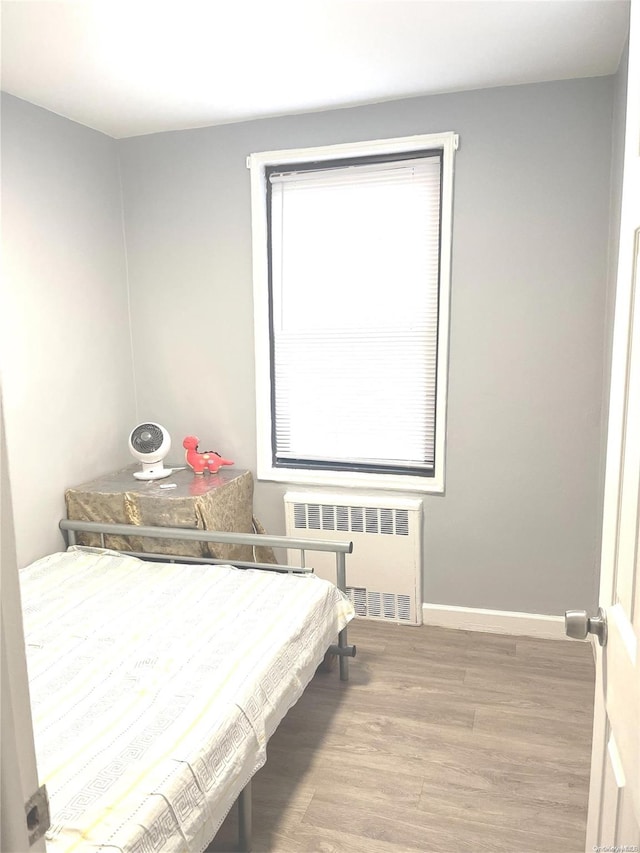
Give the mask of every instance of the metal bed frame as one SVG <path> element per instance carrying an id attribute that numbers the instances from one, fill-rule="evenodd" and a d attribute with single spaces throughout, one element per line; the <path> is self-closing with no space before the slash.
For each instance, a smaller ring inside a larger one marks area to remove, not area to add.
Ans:
<path id="1" fill-rule="evenodd" d="M 140 526 L 116 523 L 105 523 L 63 519 L 58 523 L 70 547 L 77 544 L 77 533 L 91 533 L 100 535 L 103 549 L 105 546 L 105 536 L 112 535 L 162 539 L 179 539 L 198 542 L 272 547 L 300 551 L 301 566 L 294 566 L 199 557 L 191 557 L 124 550 L 119 552 L 151 562 L 169 562 L 231 565 L 243 569 L 257 569 L 282 573 L 303 574 L 312 574 L 314 569 L 306 566 L 306 551 L 322 551 L 335 553 L 336 565 L 337 587 L 346 594 L 346 554 L 352 553 L 353 543 L 349 541 L 299 539 L 290 537 L 259 534 L 234 533 L 185 528 Z M 251 779 L 238 796 L 238 828 L 239 850 L 247 852 L 251 850 L 252 816 Z M 348 644 L 346 627 L 338 634 L 338 642 L 330 646 L 326 654 L 338 656 L 340 680 L 348 681 L 348 658 L 356 656 L 356 646 Z"/>

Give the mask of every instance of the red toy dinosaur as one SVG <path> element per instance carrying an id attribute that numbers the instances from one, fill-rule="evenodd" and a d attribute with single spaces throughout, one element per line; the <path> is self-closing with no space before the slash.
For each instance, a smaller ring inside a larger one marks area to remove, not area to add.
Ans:
<path id="1" fill-rule="evenodd" d="M 186 450 L 185 458 L 187 463 L 193 470 L 195 474 L 203 474 L 205 470 L 211 473 L 216 473 L 223 465 L 233 465 L 234 462 L 223 458 L 219 453 L 212 451 L 199 452 L 198 447 L 199 438 L 192 436 L 186 436 L 183 441 L 183 446 Z"/>

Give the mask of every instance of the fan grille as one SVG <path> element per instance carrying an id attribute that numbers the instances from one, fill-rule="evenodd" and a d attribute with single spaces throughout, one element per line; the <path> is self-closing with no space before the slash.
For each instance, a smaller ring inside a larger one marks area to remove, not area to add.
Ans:
<path id="1" fill-rule="evenodd" d="M 156 424 L 150 423 L 146 423 L 138 426 L 133 430 L 131 437 L 131 444 L 136 451 L 142 453 L 151 453 L 157 451 L 161 446 L 163 442 L 163 432 Z"/>

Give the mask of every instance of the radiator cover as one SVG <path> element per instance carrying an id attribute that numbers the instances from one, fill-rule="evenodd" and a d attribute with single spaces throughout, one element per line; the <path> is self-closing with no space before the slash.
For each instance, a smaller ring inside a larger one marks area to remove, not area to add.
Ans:
<path id="1" fill-rule="evenodd" d="M 284 499 L 287 535 L 305 539 L 349 539 L 353 541 L 353 553 L 346 557 L 347 589 L 359 617 L 416 625 L 422 623 L 422 501 L 408 498 L 381 498 L 374 496 L 309 492 L 286 492 Z M 329 553 L 308 551 L 305 564 L 313 567 L 319 577 L 336 582 L 335 557 Z M 288 554 L 289 564 L 299 564 L 299 554 L 295 551 Z"/>

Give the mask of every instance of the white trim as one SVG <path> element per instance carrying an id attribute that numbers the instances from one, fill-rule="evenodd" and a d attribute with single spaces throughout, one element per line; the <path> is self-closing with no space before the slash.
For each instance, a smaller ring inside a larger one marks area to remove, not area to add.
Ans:
<path id="1" fill-rule="evenodd" d="M 327 471 L 287 468 L 274 468 L 271 464 L 270 447 L 266 459 L 260 448 L 260 438 L 262 434 L 258 424 L 258 448 L 257 479 L 295 485 L 313 486 L 334 488 L 338 487 L 347 489 L 388 490 L 440 494 L 444 493 L 444 481 L 434 477 L 423 477 L 407 475 L 373 474 L 345 471 Z M 269 426 L 266 435 L 270 436 L 270 408 L 268 412 L 256 413 L 257 422 L 269 420 Z M 264 402 L 256 404 L 265 406 Z M 270 407 L 270 401 L 266 405 Z"/>
<path id="2" fill-rule="evenodd" d="M 546 615 L 507 611 L 472 608 L 423 603 L 423 624 L 429 625 L 481 632 L 507 634 L 548 639 L 570 639 L 565 635 L 564 616 Z"/>
<path id="3" fill-rule="evenodd" d="M 459 136 L 453 132 L 445 132 L 437 134 L 423 134 L 401 137 L 296 149 L 284 149 L 251 154 L 247 159 L 250 170 L 257 166 L 265 166 L 285 162 L 290 163 L 327 160 L 357 156 L 363 156 L 376 154 L 399 153 L 427 147 L 457 150 L 459 142 Z"/>
<path id="4" fill-rule="evenodd" d="M 616 786 L 620 791 L 625 788 L 626 784 L 625 772 L 618 748 L 613 733 L 611 733 L 609 739 L 607 747 L 611 766 L 613 771 Z"/>
<path id="5" fill-rule="evenodd" d="M 284 496 L 285 503 L 309 503 L 320 504 L 371 507 L 380 507 L 382 503 L 378 494 L 361 494 L 355 495 L 349 492 L 333 493 L 307 490 L 303 492 L 293 491 L 287 491 Z M 384 507 L 392 509 L 405 509 L 411 511 L 421 511 L 423 507 L 423 501 L 417 498 L 397 497 L 384 497 Z"/>
<path id="6" fill-rule="evenodd" d="M 450 295 L 454 156 L 459 144 L 459 137 L 454 131 L 300 149 L 291 149 L 253 153 L 247 159 L 251 184 L 256 395 L 257 479 L 304 485 L 356 488 L 379 488 L 441 494 L 445 489 L 446 426 Z M 441 254 L 441 277 L 437 374 L 435 470 L 433 477 L 372 474 L 343 471 L 321 471 L 302 469 L 274 468 L 272 462 L 271 437 L 272 432 L 269 319 L 266 194 L 265 167 L 274 164 L 327 160 L 343 157 L 411 151 L 422 148 L 441 148 L 443 152 L 441 246 L 445 249 Z"/>

